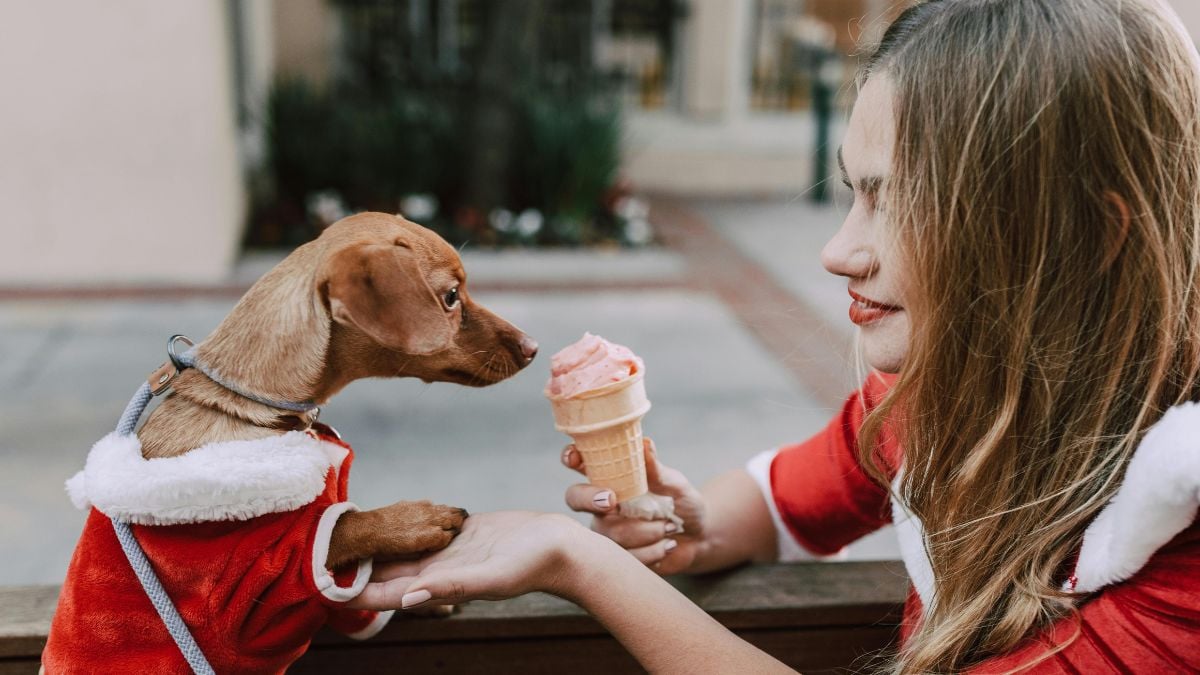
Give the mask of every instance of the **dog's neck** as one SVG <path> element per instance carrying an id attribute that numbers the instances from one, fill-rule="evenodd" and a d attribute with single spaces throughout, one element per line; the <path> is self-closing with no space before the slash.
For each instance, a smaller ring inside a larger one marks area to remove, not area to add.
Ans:
<path id="1" fill-rule="evenodd" d="M 295 429 L 307 429 L 316 419 L 319 412 L 315 409 L 310 412 L 293 412 L 266 405 L 247 398 L 216 383 L 197 370 L 186 370 L 179 375 L 173 384 L 173 396 L 189 403 L 211 409 L 255 426 L 282 432 Z"/>
<path id="2" fill-rule="evenodd" d="M 330 334 L 330 318 L 315 288 L 317 282 L 313 276 L 319 251 L 310 245 L 300 249 L 270 272 L 251 288 L 211 335 L 196 348 L 197 360 L 225 380 L 244 390 L 273 400 L 290 401 L 322 401 L 317 386 L 323 377 Z"/>
<path id="3" fill-rule="evenodd" d="M 195 348 L 197 360 L 237 388 L 272 400 L 323 403 L 354 377 L 330 374 L 327 367 L 331 334 L 329 314 L 315 287 L 317 282 L 311 271 L 318 268 L 319 248 L 310 244 L 302 247 L 254 285 L 210 336 Z M 294 413 L 267 406 L 230 391 L 194 369 L 182 371 L 173 384 L 173 394 L 156 409 L 139 432 L 145 457 L 173 456 L 211 442 L 263 437 L 307 426 L 317 413 Z"/>

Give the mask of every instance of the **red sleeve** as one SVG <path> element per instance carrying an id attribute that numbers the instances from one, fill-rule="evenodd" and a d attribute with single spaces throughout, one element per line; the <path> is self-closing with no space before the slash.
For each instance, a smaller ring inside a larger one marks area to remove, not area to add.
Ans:
<path id="1" fill-rule="evenodd" d="M 1200 519 L 1155 554 L 1141 571 L 1129 580 L 1108 588 L 1081 608 L 1078 619 L 1067 617 L 1013 652 L 993 659 L 970 671 L 979 674 L 1008 672 L 1037 660 L 1061 644 L 1067 647 L 1021 673 L 1171 673 L 1200 672 L 1200 523 Z"/>
<path id="2" fill-rule="evenodd" d="M 798 543 L 813 554 L 830 555 L 857 539 L 881 527 L 890 521 L 888 492 L 871 479 L 858 461 L 857 453 L 858 435 L 866 413 L 881 400 L 894 378 L 873 374 L 862 387 L 848 398 L 840 412 L 823 431 L 803 443 L 782 448 L 772 462 L 770 472 L 771 492 L 781 519 Z M 881 436 L 879 454 L 891 474 L 899 462 L 899 450 L 892 436 L 885 431 Z"/>

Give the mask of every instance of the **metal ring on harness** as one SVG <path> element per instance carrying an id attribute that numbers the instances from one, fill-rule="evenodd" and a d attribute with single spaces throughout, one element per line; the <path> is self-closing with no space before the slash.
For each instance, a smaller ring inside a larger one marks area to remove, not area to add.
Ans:
<path id="1" fill-rule="evenodd" d="M 180 358 L 180 354 L 176 354 L 175 342 L 181 341 L 186 342 L 188 349 L 192 348 L 195 344 L 191 339 L 181 334 L 177 334 L 170 337 L 167 342 L 167 351 L 169 358 L 175 367 L 180 371 L 187 369 L 189 366 L 183 363 Z"/>

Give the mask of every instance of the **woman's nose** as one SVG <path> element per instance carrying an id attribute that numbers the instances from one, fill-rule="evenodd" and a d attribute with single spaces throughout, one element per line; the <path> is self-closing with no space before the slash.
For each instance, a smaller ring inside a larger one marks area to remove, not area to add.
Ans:
<path id="1" fill-rule="evenodd" d="M 847 220 L 823 248 L 820 255 L 821 263 L 826 270 L 835 275 L 857 278 L 868 277 L 875 269 L 875 255 L 870 244 L 855 225 Z"/>

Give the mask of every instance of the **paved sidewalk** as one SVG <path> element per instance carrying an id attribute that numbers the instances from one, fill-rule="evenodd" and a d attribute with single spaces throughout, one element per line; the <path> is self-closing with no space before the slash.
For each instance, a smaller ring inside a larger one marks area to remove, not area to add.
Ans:
<path id="1" fill-rule="evenodd" d="M 757 261 L 779 282 L 809 307 L 836 332 L 839 340 L 852 341 L 853 327 L 848 320 L 847 313 L 850 300 L 846 288 L 846 281 L 825 271 L 820 262 L 820 251 L 841 225 L 848 204 L 838 188 L 833 205 L 823 206 L 815 205 L 801 196 L 790 198 L 766 198 L 759 200 L 700 201 L 691 203 L 692 208 L 739 249 Z"/>
<path id="2" fill-rule="evenodd" d="M 649 393 L 655 405 L 645 422 L 666 460 L 700 483 L 775 445 L 798 441 L 825 425 L 836 405 L 800 378 L 805 369 L 781 365 L 781 355 L 761 338 L 763 326 L 744 320 L 749 314 L 697 279 L 697 260 L 680 251 L 531 253 L 468 251 L 464 255 L 476 299 L 538 338 L 543 352 L 531 367 L 507 382 L 482 390 L 404 380 L 374 380 L 354 383 L 326 407 L 322 418 L 339 429 L 357 449 L 351 496 L 365 509 L 401 499 L 428 498 L 478 511 L 506 508 L 564 511 L 562 491 L 577 478 L 557 464 L 565 438 L 553 430 L 549 407 L 541 395 L 551 353 L 588 330 L 634 347 L 647 361 Z M 226 290 L 191 298 L 133 294 L 123 299 L 24 299 L 0 301 L 0 522 L 0 537 L 15 554 L 0 559 L 0 573 L 6 585 L 60 582 L 84 517 L 68 503 L 61 483 L 81 467 L 91 443 L 108 431 L 145 374 L 163 360 L 163 342 L 173 332 L 203 338 L 235 303 L 239 287 L 270 263 L 270 257 L 249 260 Z M 809 294 L 809 288 L 787 274 L 786 251 L 809 245 L 783 228 L 774 247 L 755 248 L 752 227 L 770 233 L 776 205 L 766 204 L 702 205 L 701 211 L 724 236 L 715 239 L 747 254 L 748 264 L 761 264 L 784 288 Z M 884 534 L 852 546 L 851 557 L 895 557 L 894 543 Z M 801 314 L 780 307 L 780 317 L 808 321 L 824 291 L 814 291 Z M 812 230 L 828 226 L 829 213 L 808 214 Z M 818 319 L 833 326 L 832 315 Z"/>
<path id="3" fill-rule="evenodd" d="M 809 391 L 823 394 L 831 390 L 847 393 L 864 377 L 866 366 L 857 362 L 854 346 L 855 330 L 847 316 L 849 301 L 846 281 L 825 271 L 820 263 L 820 251 L 841 225 L 849 205 L 848 196 L 837 186 L 832 206 L 815 205 L 801 196 L 740 200 L 695 201 L 689 205 L 706 224 L 718 232 L 739 251 L 750 258 L 790 295 L 775 320 L 799 340 L 811 343 L 809 350 L 798 344 L 789 350 L 774 349 L 777 361 L 799 375 Z M 899 548 L 893 528 L 887 527 L 848 546 L 848 559 L 899 559 Z M 833 403 L 826 395 L 821 398 L 827 405 Z"/>

